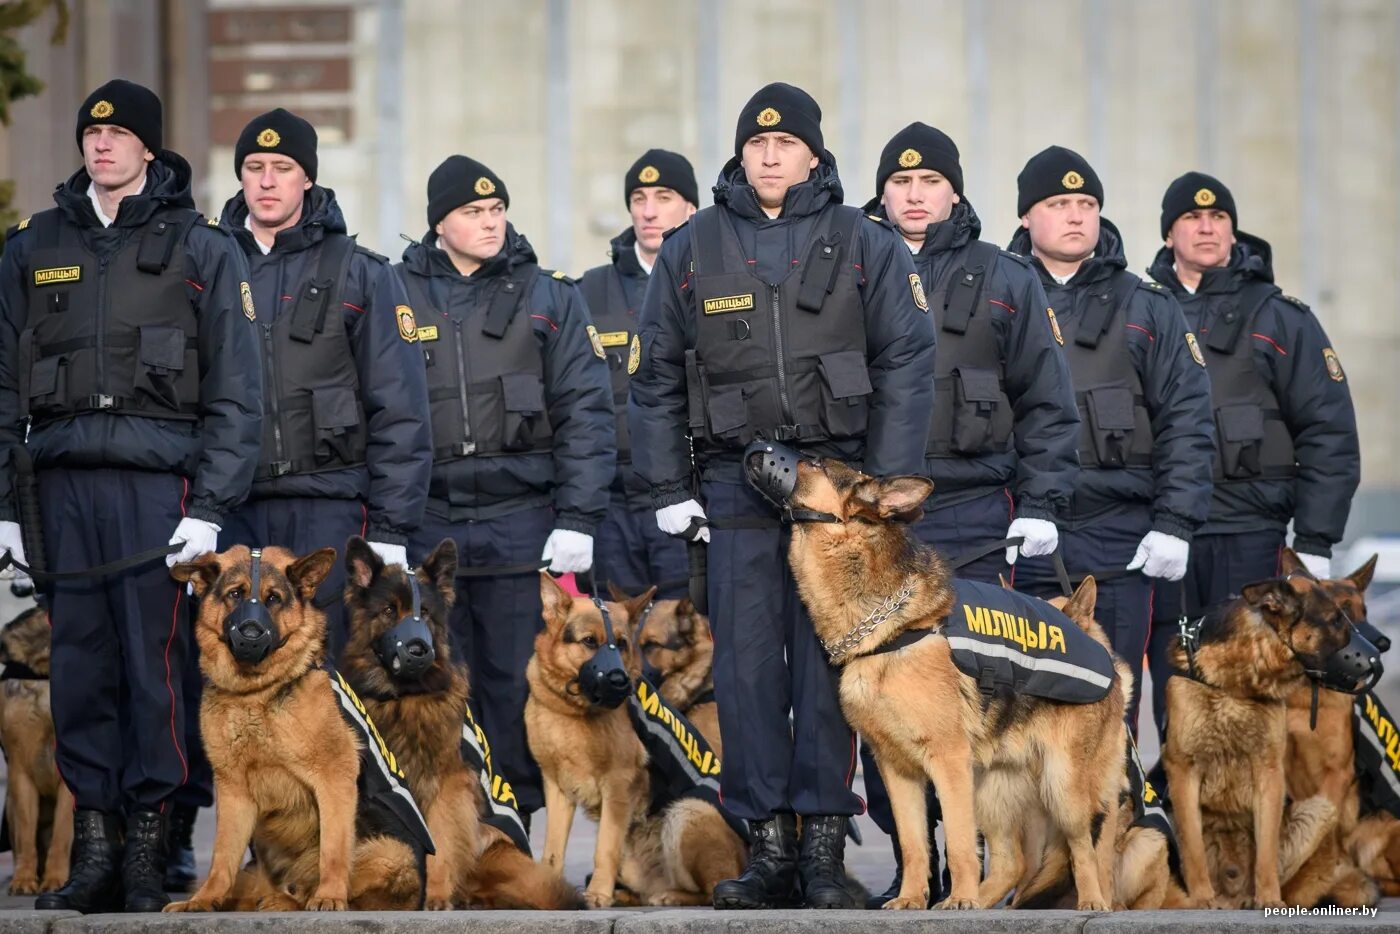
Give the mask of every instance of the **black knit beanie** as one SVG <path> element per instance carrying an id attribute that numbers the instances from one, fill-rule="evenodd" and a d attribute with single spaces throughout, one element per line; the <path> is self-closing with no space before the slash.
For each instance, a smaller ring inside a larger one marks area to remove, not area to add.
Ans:
<path id="1" fill-rule="evenodd" d="M 1017 178 L 1018 189 L 1017 216 L 1024 216 L 1034 204 L 1051 197 L 1064 194 L 1081 194 L 1093 197 L 1103 206 L 1105 194 L 1100 179 L 1084 157 L 1073 151 L 1059 146 L 1051 146 L 1031 157 Z"/>
<path id="2" fill-rule="evenodd" d="M 753 95 L 741 111 L 737 122 L 735 144 L 735 155 L 740 156 L 745 143 L 753 136 L 766 132 L 780 132 L 789 134 L 805 142 L 816 156 L 821 157 L 824 152 L 820 107 L 810 95 L 801 89 L 785 83 L 777 82 L 765 86 Z"/>
<path id="3" fill-rule="evenodd" d="M 698 207 L 698 186 L 692 165 L 683 155 L 660 149 L 650 149 L 635 161 L 626 174 L 624 189 L 624 201 L 630 204 L 630 197 L 633 191 L 641 187 L 656 186 L 672 189 L 691 205 Z"/>
<path id="4" fill-rule="evenodd" d="M 431 230 L 449 213 L 465 204 L 490 198 L 499 198 L 509 207 L 509 196 L 504 182 L 482 163 L 463 155 L 453 155 L 444 160 L 430 175 L 427 187 L 428 204 L 427 213 L 428 226 Z"/>
<path id="5" fill-rule="evenodd" d="M 1217 179 L 1209 175 L 1193 171 L 1180 176 L 1169 185 L 1163 197 L 1160 221 L 1162 239 L 1166 238 L 1174 222 L 1184 214 L 1194 210 L 1212 208 L 1223 211 L 1230 217 L 1233 226 L 1238 230 L 1238 221 L 1235 202 L 1229 189 Z"/>
<path id="6" fill-rule="evenodd" d="M 915 122 L 904 128 L 891 138 L 882 151 L 877 168 L 875 195 L 877 200 L 881 197 L 885 183 L 895 172 L 917 169 L 934 170 L 946 178 L 959 196 L 963 195 L 963 179 L 958 148 L 951 138 L 939 130 L 920 122 Z"/>
<path id="7" fill-rule="evenodd" d="M 76 131 L 77 145 L 81 151 L 84 130 L 91 125 L 113 125 L 122 127 L 134 133 L 151 152 L 158 154 L 162 150 L 163 136 L 162 104 L 158 96 L 147 87 L 122 79 L 113 79 L 96 89 L 85 99 L 78 112 Z"/>
<path id="8" fill-rule="evenodd" d="M 318 165 L 317 147 L 318 139 L 315 128 L 305 119 L 281 107 L 253 118 L 243 129 L 235 145 L 235 174 L 240 177 L 244 160 L 249 154 L 262 153 L 285 155 L 298 163 L 312 182 L 316 180 Z"/>

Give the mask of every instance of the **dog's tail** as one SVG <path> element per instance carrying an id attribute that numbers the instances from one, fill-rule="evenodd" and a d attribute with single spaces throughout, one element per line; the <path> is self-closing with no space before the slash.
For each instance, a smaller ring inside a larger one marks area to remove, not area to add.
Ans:
<path id="1" fill-rule="evenodd" d="M 568 884 L 559 873 L 536 862 L 498 832 L 491 834 L 491 841 L 480 858 L 476 871 L 466 886 L 469 903 L 480 907 L 497 909 L 569 910 L 582 909 L 583 902 L 576 888 Z"/>
<path id="2" fill-rule="evenodd" d="M 1280 841 L 1279 862 L 1279 876 L 1282 883 L 1287 884 L 1317 849 L 1324 837 L 1332 831 L 1336 824 L 1337 814 L 1335 805 L 1323 794 L 1319 794 L 1293 803 L 1285 814 L 1284 825 Z"/>

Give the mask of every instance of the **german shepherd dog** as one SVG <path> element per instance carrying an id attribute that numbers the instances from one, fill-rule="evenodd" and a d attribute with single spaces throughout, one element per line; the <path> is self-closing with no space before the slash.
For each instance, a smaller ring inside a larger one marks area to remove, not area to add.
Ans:
<path id="1" fill-rule="evenodd" d="M 641 653 L 644 674 L 654 670 L 661 697 L 688 719 L 719 757 L 723 757 L 712 675 L 714 645 L 708 619 L 696 609 L 687 597 L 676 600 L 658 600 L 644 613 L 634 639 Z M 627 603 L 633 598 L 615 588 L 609 588 L 614 602 Z"/>
<path id="2" fill-rule="evenodd" d="M 1175 637 L 1168 651 L 1174 667 L 1185 674 L 1167 681 L 1167 736 L 1162 755 L 1181 845 L 1183 874 L 1191 907 L 1284 907 L 1281 881 L 1292 877 L 1336 824 L 1336 807 L 1319 794 L 1285 808 L 1285 770 L 1288 733 L 1286 697 L 1307 684 L 1308 671 L 1324 671 L 1329 658 L 1349 645 L 1353 628 L 1337 603 L 1310 576 L 1294 574 L 1244 586 L 1239 597 L 1207 613 L 1192 646 Z"/>
<path id="3" fill-rule="evenodd" d="M 0 744 L 4 750 L 8 772 L 6 810 L 15 869 L 9 888 L 10 895 L 29 895 L 60 888 L 67 881 L 73 830 L 74 801 L 71 792 L 60 779 L 55 763 L 53 722 L 50 710 L 50 623 L 46 612 L 37 606 L 12 619 L 0 632 L 0 660 L 7 668 L 5 679 L 0 680 Z"/>
<path id="4" fill-rule="evenodd" d="M 711 803 L 681 798 L 652 816 L 647 754 L 624 708 L 607 709 L 590 703 L 577 689 L 579 672 L 606 640 L 603 616 L 591 599 L 570 596 L 545 572 L 540 580 L 545 628 L 536 638 L 534 655 L 526 668 L 530 691 L 525 711 L 528 741 L 543 774 L 546 814 L 545 866 L 561 868 L 576 806 L 599 824 L 592 877 L 583 895 L 589 908 L 612 907 L 622 886 L 650 905 L 709 905 L 716 882 L 739 875 L 747 855 L 745 845 Z M 628 602 L 607 604 L 624 666 L 635 684 L 641 664 L 629 632 L 654 594 L 654 589 Z"/>
<path id="5" fill-rule="evenodd" d="M 398 757 L 412 793 L 424 811 L 437 851 L 427 858 L 426 907 L 431 911 L 465 907 L 559 909 L 580 907 L 578 893 L 555 871 L 537 864 L 498 829 L 480 820 L 484 797 L 479 775 L 464 762 L 459 747 L 470 686 L 465 668 L 452 659 L 448 634 L 448 613 L 455 600 L 456 544 L 445 538 L 416 572 L 421 613 L 431 633 L 431 651 L 422 654 L 427 661 L 397 666 L 376 649 L 384 635 L 414 611 L 414 597 L 408 571 L 398 565 L 386 566 L 362 537 L 351 538 L 346 549 L 347 580 L 345 598 L 350 621 L 349 636 L 340 667 Z"/>
<path id="6" fill-rule="evenodd" d="M 166 905 L 165 911 L 254 910 L 408 910 L 420 906 L 423 883 L 419 857 L 408 844 L 393 836 L 356 832 L 361 739 L 342 717 L 329 675 L 321 666 L 326 636 L 325 617 L 312 603 L 317 589 L 336 562 L 336 551 L 328 547 L 299 558 L 282 547 L 262 551 L 257 592 L 251 594 L 252 562 L 249 549 L 239 545 L 219 555 L 209 554 L 171 569 L 175 579 L 190 583 L 201 602 L 196 628 L 200 667 L 205 679 L 200 715 L 202 736 L 213 771 L 216 797 L 216 828 L 210 876 L 189 900 Z M 237 661 L 225 636 L 225 621 L 247 598 L 260 600 L 281 638 L 260 661 Z M 240 873 L 240 863 L 251 841 L 257 862 Z"/>
<path id="7" fill-rule="evenodd" d="M 1095 833 L 1116 808 L 1123 771 L 1125 687 L 1116 676 L 1100 701 L 1066 705 L 1026 695 L 999 694 L 985 703 L 976 681 L 956 668 L 947 639 L 937 631 L 953 607 L 953 588 L 948 568 L 937 554 L 913 541 L 906 528 L 932 490 L 932 482 L 922 477 L 872 478 L 834 460 L 797 459 L 788 508 L 830 519 L 793 525 L 789 562 L 818 636 L 828 645 L 846 642 L 849 648 L 833 661 L 841 666 L 840 695 L 847 721 L 872 745 L 889 793 L 902 850 L 903 882 L 899 895 L 884 905 L 890 909 L 923 909 L 927 906 L 929 863 L 925 800 L 926 781 L 932 780 L 943 807 L 952 888 L 938 908 L 974 909 L 998 904 L 1025 875 L 1020 835 L 1026 808 L 1040 808 L 1068 843 L 1080 910 L 1108 910 L 1112 890 L 1112 833 Z M 1092 618 L 1097 586 L 1088 578 L 1062 610 L 1083 627 Z M 905 631 L 931 629 L 932 634 L 896 651 L 869 654 Z M 975 839 L 979 826 L 987 840 L 989 871 L 981 886 Z"/>

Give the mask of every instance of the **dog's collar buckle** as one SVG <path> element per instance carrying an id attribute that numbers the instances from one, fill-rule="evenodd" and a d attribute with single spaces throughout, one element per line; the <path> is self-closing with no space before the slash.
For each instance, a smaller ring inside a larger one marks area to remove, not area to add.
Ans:
<path id="1" fill-rule="evenodd" d="M 911 598 L 913 591 L 913 584 L 906 583 L 899 591 L 882 602 L 866 617 L 841 638 L 833 642 L 821 641 L 832 662 L 840 662 L 865 638 L 900 611 Z"/>
<path id="2" fill-rule="evenodd" d="M 1193 680 L 1201 681 L 1196 668 L 1195 657 L 1199 647 L 1200 632 L 1204 617 L 1191 620 L 1184 614 L 1179 617 L 1178 624 L 1179 636 L 1187 658 L 1189 674 Z"/>

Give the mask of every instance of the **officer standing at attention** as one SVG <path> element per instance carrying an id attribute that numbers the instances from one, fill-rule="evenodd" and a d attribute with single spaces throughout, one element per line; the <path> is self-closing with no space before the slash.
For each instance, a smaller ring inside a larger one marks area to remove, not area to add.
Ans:
<path id="1" fill-rule="evenodd" d="M 116 79 L 90 94 L 78 111 L 77 136 L 84 166 L 54 192 L 57 207 L 38 213 L 10 231 L 0 263 L 0 439 L 7 467 L 0 474 L 0 545 L 24 562 L 17 516 L 14 458 L 23 445 L 37 468 L 45 567 L 58 572 L 95 568 L 163 545 L 184 543 L 178 553 L 105 576 L 44 585 L 52 625 L 51 698 L 58 769 L 77 801 L 68 884 L 37 899 L 40 910 L 158 911 L 169 901 L 163 890 L 168 805 L 188 775 L 183 677 L 194 659 L 181 586 L 168 577 L 167 566 L 216 550 L 224 517 L 247 495 L 257 457 L 261 398 L 254 318 L 243 257 L 226 233 L 206 224 L 194 209 L 189 164 L 162 146 L 162 105 L 152 90 Z"/>
<path id="2" fill-rule="evenodd" d="M 1048 305 L 1040 280 L 1026 259 L 980 240 L 981 222 L 963 191 L 963 175 L 956 143 L 938 129 L 916 122 L 897 133 L 884 147 L 877 168 L 875 198 L 865 207 L 892 221 L 910 249 L 932 305 L 931 315 L 938 332 L 934 401 L 925 471 L 936 485 L 914 534 L 949 558 L 958 558 L 1003 538 L 1024 537 L 1020 550 L 1028 557 L 1047 555 L 1059 545 L 1056 516 L 1067 508 L 1078 470 L 1078 416 L 1069 371 L 1043 309 Z M 889 801 L 868 745 L 861 743 L 870 817 L 887 833 L 895 833 Z M 1019 552 L 1013 547 L 986 556 L 957 569 L 957 576 L 995 584 Z M 901 879 L 897 875 L 892 889 L 870 902 L 874 908 L 897 895 Z M 939 901 L 937 871 L 931 884 L 931 901 Z M 939 814 L 934 800 L 929 809 L 931 821 Z"/>
<path id="3" fill-rule="evenodd" d="M 787 561 L 788 530 L 779 527 L 771 505 L 745 483 L 741 459 L 745 446 L 759 437 L 860 464 L 872 476 L 922 472 L 933 392 L 934 339 L 922 287 L 907 250 L 889 228 L 844 205 L 834 158 L 823 148 L 819 105 L 803 90 L 778 82 L 758 90 L 739 114 L 734 157 L 721 172 L 713 206 L 699 212 L 663 244 L 642 306 L 639 349 L 633 356 L 629 419 L 635 468 L 650 485 L 660 528 L 670 535 L 691 533 L 708 542 L 708 597 L 715 642 L 714 679 L 725 751 L 722 791 L 726 806 L 753 826 L 754 842 L 744 874 L 715 887 L 716 908 L 764 908 L 788 905 L 800 893 L 810 907 L 855 908 L 842 867 L 846 818 L 862 807 L 850 787 L 856 746 L 840 710 L 834 675 L 799 597 Z M 701 476 L 699 497 L 692 481 L 691 441 Z M 795 823 L 802 814 L 801 855 Z M 710 514 L 714 528 L 697 528 Z M 766 517 L 773 527 L 752 527 Z"/>
<path id="4" fill-rule="evenodd" d="M 1018 177 L 1018 208 L 1022 223 L 1007 249 L 1030 257 L 1048 297 L 1047 317 L 1069 364 L 1080 417 L 1079 456 L 1081 469 L 1059 539 L 1063 560 L 1073 579 L 1093 572 L 1099 583 L 1096 616 L 1116 650 L 1133 669 L 1134 689 L 1126 720 L 1135 730 L 1143 660 L 1148 637 L 1154 579 L 1178 582 L 1185 573 L 1190 538 L 1208 513 L 1212 448 L 1208 378 L 1194 338 L 1171 294 L 1127 271 L 1120 233 L 1100 212 L 1105 192 L 1097 174 L 1081 155 L 1054 145 L 1031 158 Z M 1051 564 L 1047 559 L 1026 559 L 1016 578 L 1018 588 L 1043 597 L 1061 593 Z"/>
<path id="5" fill-rule="evenodd" d="M 251 497 L 230 519 L 224 535 L 229 543 L 256 547 L 279 545 L 301 555 L 323 547 L 343 548 L 350 535 L 363 535 L 385 563 L 406 563 L 405 546 L 422 517 L 432 459 L 426 388 L 412 309 L 387 259 L 360 246 L 349 235 L 333 191 L 317 184 L 317 133 L 305 119 L 280 108 L 254 118 L 242 131 L 235 147 L 235 169 L 243 189 L 225 204 L 221 221 L 247 253 L 261 341 L 265 394 L 261 455 Z M 337 658 L 346 638 L 341 592 L 344 584 L 343 564 L 339 562 L 319 590 L 318 602 L 327 612 L 329 659 Z"/>
<path id="6" fill-rule="evenodd" d="M 483 728 L 491 736 L 497 771 L 511 778 L 522 814 L 543 806 L 541 777 L 526 744 L 523 712 L 529 689 L 524 673 L 543 622 L 537 568 L 543 560 L 554 573 L 581 573 L 592 567 L 595 531 L 607 508 L 607 490 L 615 471 L 615 429 L 605 352 L 576 284 L 562 274 L 541 269 L 531 245 L 507 220 L 509 196 L 505 183 L 485 165 L 456 154 L 437 167 L 428 179 L 428 231 L 421 242 L 408 246 L 397 269 L 420 313 L 419 343 L 429 385 L 434 457 L 427 513 L 410 546 L 415 560 L 422 560 L 445 536 L 455 540 L 464 566 L 484 575 L 461 579 L 449 624 L 455 650 L 468 666 Z"/>
<path id="7" fill-rule="evenodd" d="M 1360 474 L 1360 454 L 1354 409 L 1341 363 L 1317 317 L 1300 301 L 1285 295 L 1274 282 L 1270 244 L 1237 228 L 1236 203 L 1229 189 L 1215 177 L 1190 171 L 1172 182 L 1162 200 L 1161 232 L 1165 242 L 1148 273 L 1177 298 L 1207 365 L 1216 433 L 1215 478 L 1209 517 L 1193 539 L 1185 583 L 1186 615 L 1192 619 L 1245 584 L 1277 575 L 1287 523 L 1294 522 L 1296 552 L 1316 578 L 1329 578 L 1331 549 L 1342 537 Z M 1182 612 L 1178 587 L 1156 596 L 1151 652 L 1155 712 L 1159 728 L 1164 728 L 1167 643 Z"/>
<path id="8" fill-rule="evenodd" d="M 627 362 L 637 329 L 637 315 L 664 235 L 694 214 L 698 204 L 697 184 L 692 166 L 683 155 L 653 148 L 637 159 L 625 175 L 624 194 L 633 224 L 611 241 L 611 262 L 586 271 L 579 282 L 608 359 L 617 429 L 617 472 L 611 487 L 609 509 L 597 532 L 597 580 L 616 582 L 626 593 L 639 594 L 652 585 L 659 585 L 658 599 L 685 597 L 689 572 L 684 542 L 659 533 L 647 485 L 633 472 L 627 422 L 628 373 Z"/>

